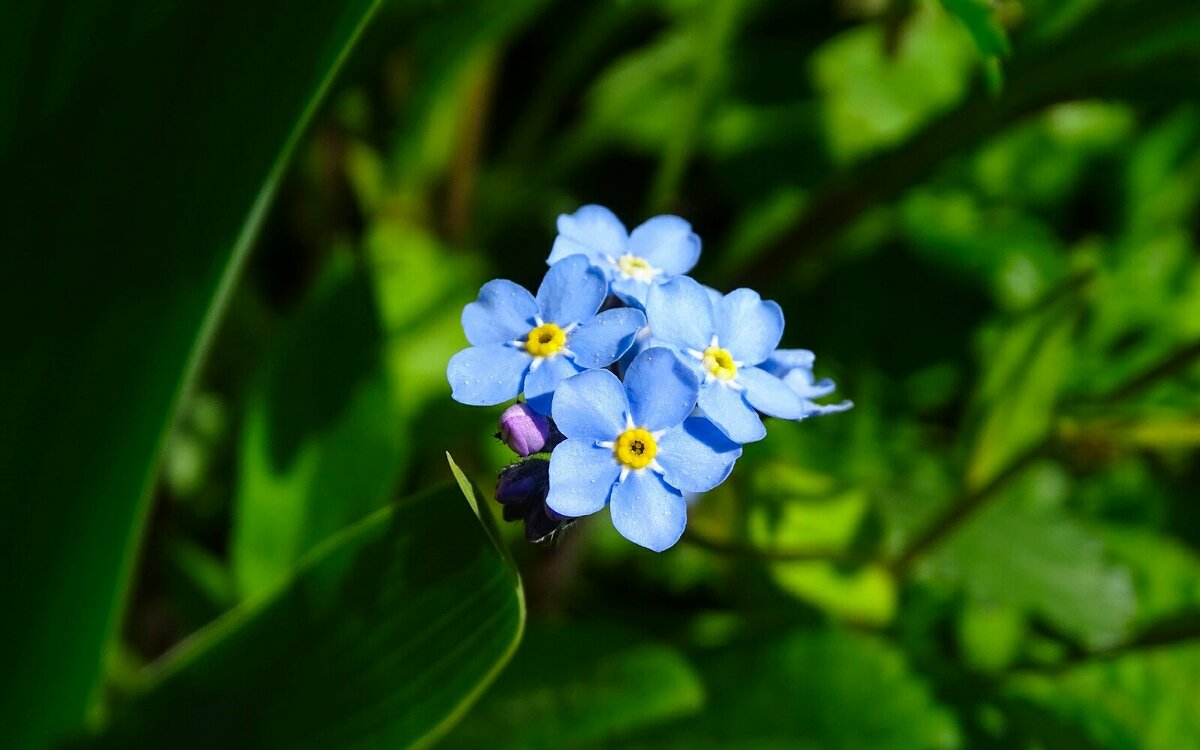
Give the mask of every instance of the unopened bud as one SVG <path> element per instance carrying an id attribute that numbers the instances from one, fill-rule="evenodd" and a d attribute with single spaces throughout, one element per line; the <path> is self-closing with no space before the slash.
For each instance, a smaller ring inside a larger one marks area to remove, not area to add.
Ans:
<path id="1" fill-rule="evenodd" d="M 507 467 L 500 473 L 495 494 L 496 500 L 503 504 L 520 504 L 536 500 L 541 503 L 548 491 L 549 479 L 549 462 L 543 459 L 531 459 Z"/>
<path id="2" fill-rule="evenodd" d="M 549 449 L 547 445 L 551 440 L 553 429 L 548 418 L 536 412 L 527 403 L 518 403 L 505 410 L 499 418 L 499 438 L 518 455 L 524 457 Z"/>

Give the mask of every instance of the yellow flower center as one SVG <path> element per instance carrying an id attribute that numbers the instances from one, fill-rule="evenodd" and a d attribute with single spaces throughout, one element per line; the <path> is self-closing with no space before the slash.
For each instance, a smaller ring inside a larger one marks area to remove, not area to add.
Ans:
<path id="1" fill-rule="evenodd" d="M 619 435 L 615 444 L 614 452 L 618 461 L 625 466 L 634 469 L 642 469 L 649 465 L 654 459 L 657 452 L 657 447 L 654 438 L 650 432 L 641 428 L 632 428 L 626 430 Z"/>
<path id="2" fill-rule="evenodd" d="M 727 381 L 735 377 L 737 373 L 737 366 L 728 350 L 715 346 L 710 346 L 703 352 L 703 365 L 706 371 L 719 380 Z"/>
<path id="3" fill-rule="evenodd" d="M 657 274 L 657 270 L 650 265 L 644 258 L 630 254 L 626 254 L 617 259 L 617 267 L 623 276 L 647 283 L 651 282 Z"/>
<path id="4" fill-rule="evenodd" d="M 554 355 L 566 345 L 566 334 L 560 327 L 552 323 L 546 323 L 531 330 L 525 344 L 527 352 L 534 357 L 546 357 Z"/>

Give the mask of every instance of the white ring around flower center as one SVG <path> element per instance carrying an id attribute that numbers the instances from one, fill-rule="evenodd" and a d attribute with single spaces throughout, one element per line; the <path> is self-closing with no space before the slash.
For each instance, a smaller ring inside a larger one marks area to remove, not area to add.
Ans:
<path id="1" fill-rule="evenodd" d="M 714 334 L 707 349 L 703 351 L 692 349 L 685 350 L 687 354 L 700 362 L 701 368 L 704 372 L 703 384 L 708 384 L 715 381 L 722 385 L 739 391 L 744 390 L 744 386 L 738 381 L 737 370 L 744 366 L 744 362 L 735 360 L 725 362 L 723 358 L 728 358 L 728 352 L 720 347 L 717 335 Z M 719 353 L 725 356 L 717 361 L 713 353 Z"/>
<path id="2" fill-rule="evenodd" d="M 643 283 L 651 283 L 659 276 L 663 274 L 663 270 L 654 267 L 644 258 L 630 253 L 626 253 L 618 258 L 608 257 L 610 262 L 624 278 L 631 279 Z"/>

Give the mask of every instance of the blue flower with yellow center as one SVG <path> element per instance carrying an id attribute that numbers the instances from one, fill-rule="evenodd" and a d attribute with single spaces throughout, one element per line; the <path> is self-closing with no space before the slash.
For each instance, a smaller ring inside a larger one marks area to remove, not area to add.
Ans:
<path id="1" fill-rule="evenodd" d="M 849 399 L 833 404 L 819 404 L 814 400 L 832 394 L 836 389 L 835 383 L 828 377 L 816 382 L 813 372 L 815 357 L 812 351 L 801 349 L 778 349 L 762 364 L 763 369 L 781 378 L 802 400 L 802 413 L 799 419 L 828 414 L 843 412 L 853 407 L 853 403 Z"/>
<path id="2" fill-rule="evenodd" d="M 679 539 L 685 527 L 687 505 L 683 493 L 704 492 L 720 484 L 729 474 L 742 449 L 705 418 L 692 415 L 700 389 L 696 375 L 667 348 L 655 347 L 641 352 L 626 369 L 624 383 L 608 370 L 591 370 L 565 380 L 553 398 L 553 419 L 567 439 L 551 453 L 547 505 L 553 512 L 570 517 L 589 515 L 609 506 L 614 527 L 627 539 L 657 552 L 669 548 Z"/>
<path id="3" fill-rule="evenodd" d="M 612 292 L 628 304 L 643 308 L 650 288 L 686 273 L 697 263 L 702 243 L 687 221 L 677 216 L 665 215 L 653 217 L 628 233 L 624 225 L 609 209 L 596 205 L 585 205 L 572 214 L 560 215 L 557 220 L 558 234 L 547 262 L 552 264 L 572 255 L 583 255 L 604 273 L 611 285 Z"/>
<path id="4" fill-rule="evenodd" d="M 779 378 L 758 366 L 770 357 L 781 339 L 784 325 L 782 310 L 774 301 L 763 301 L 755 291 L 741 288 L 723 296 L 686 277 L 680 277 L 650 290 L 646 307 L 653 343 L 670 347 L 700 378 L 698 407 L 730 439 L 741 444 L 765 438 L 766 431 L 758 412 L 786 419 L 799 419 L 803 411 L 803 400 Z"/>
<path id="5" fill-rule="evenodd" d="M 639 309 L 619 308 L 597 313 L 609 290 L 604 275 L 583 256 L 572 256 L 550 267 L 535 297 L 519 285 L 507 280 L 493 280 L 482 287 L 476 301 L 467 305 L 462 314 L 462 325 L 471 347 L 455 354 L 446 367 L 453 399 L 468 405 L 495 405 L 515 398 L 523 392 L 529 405 L 542 414 L 549 414 L 554 390 L 566 378 L 588 369 L 604 367 L 619 359 L 632 345 L 635 335 L 645 325 L 645 316 Z"/>

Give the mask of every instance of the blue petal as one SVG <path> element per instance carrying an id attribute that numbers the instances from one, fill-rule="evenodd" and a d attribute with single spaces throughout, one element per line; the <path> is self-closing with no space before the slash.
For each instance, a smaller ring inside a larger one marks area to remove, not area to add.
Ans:
<path id="1" fill-rule="evenodd" d="M 641 352 L 633 361 L 626 372 L 624 381 L 632 418 L 636 425 L 651 431 L 655 431 L 676 426 L 689 416 L 695 407 L 698 395 L 698 380 L 692 369 L 682 362 L 670 349 L 663 347 L 653 347 Z"/>
<path id="2" fill-rule="evenodd" d="M 630 308 L 617 308 L 602 312 L 568 335 L 567 346 L 574 355 L 575 362 L 582 369 L 605 367 L 619 358 L 633 345 L 636 335 L 645 325 L 645 315 L 641 311 Z"/>
<path id="3" fill-rule="evenodd" d="M 761 440 L 766 434 L 766 430 L 756 410 L 747 403 L 741 392 L 716 382 L 701 387 L 698 401 L 698 405 L 704 414 L 727 436 L 732 440 L 742 444 Z"/>
<path id="4" fill-rule="evenodd" d="M 607 370 L 596 369 L 586 371 L 565 380 L 557 388 L 553 401 L 552 413 L 557 427 L 566 437 L 602 441 L 614 440 L 626 427 L 628 408 L 625 389 L 618 378 Z"/>
<path id="5" fill-rule="evenodd" d="M 447 368 L 447 378 L 452 388 L 452 397 L 461 403 L 478 406 L 495 405 L 514 398 L 521 393 L 525 374 L 532 361 L 532 357 L 522 350 L 506 345 L 495 344 L 487 346 L 469 348 L 459 352 L 450 359 Z"/>
<path id="6" fill-rule="evenodd" d="M 606 258 L 617 258 L 624 254 L 627 241 L 627 232 L 625 226 L 609 209 L 596 205 L 585 205 L 572 214 L 559 215 L 557 222 L 558 234 L 547 262 L 552 265 L 563 258 L 576 254 L 582 254 L 590 258 L 593 263 L 607 269 L 613 268 Z"/>
<path id="7" fill-rule="evenodd" d="M 543 358 L 536 368 L 532 367 L 526 377 L 524 387 L 526 401 L 537 412 L 546 415 L 551 414 L 553 394 L 563 380 L 580 372 L 581 368 L 577 366 L 566 356 L 559 355 L 553 357 Z"/>
<path id="8" fill-rule="evenodd" d="M 781 378 L 794 369 L 806 369 L 811 370 L 815 361 L 815 355 L 812 351 L 804 349 L 776 349 L 767 360 L 760 365 L 766 371 Z"/>
<path id="9" fill-rule="evenodd" d="M 612 292 L 628 305 L 644 310 L 651 284 L 624 277 L 616 273 L 611 283 Z"/>
<path id="10" fill-rule="evenodd" d="M 718 310 L 723 301 L 724 295 L 716 289 L 706 285 L 702 285 L 709 297 L 711 307 L 714 311 Z"/>
<path id="11" fill-rule="evenodd" d="M 483 346 L 503 343 L 517 339 L 524 339 L 535 325 L 534 319 L 538 314 L 538 304 L 526 289 L 508 280 L 493 280 L 484 285 L 480 290 L 477 301 L 467 305 L 462 312 L 462 326 L 469 342 L 474 346 Z"/>
<path id="12" fill-rule="evenodd" d="M 652 286 L 648 295 L 646 307 L 648 322 L 656 339 L 681 350 L 693 349 L 701 351 L 709 345 L 716 330 L 712 307 L 706 289 L 689 277 L 678 277 L 664 284 Z"/>
<path id="13" fill-rule="evenodd" d="M 823 405 L 809 401 L 805 402 L 805 411 L 801 418 L 805 418 L 847 411 L 853 407 L 853 402 L 849 400 L 845 400 L 839 403 Z"/>
<path id="14" fill-rule="evenodd" d="M 634 229 L 629 238 L 627 252 L 644 259 L 654 268 L 662 269 L 668 277 L 677 276 L 688 272 L 697 262 L 701 249 L 701 240 L 692 230 L 690 223 L 680 217 L 669 215 L 653 217 Z"/>
<path id="15" fill-rule="evenodd" d="M 728 438 L 706 418 L 692 417 L 685 420 L 682 425 L 670 430 L 659 440 L 656 459 L 665 471 L 664 478 L 668 484 L 686 493 L 703 492 L 713 489 L 727 478 L 735 463 L 742 453 L 742 447 Z"/>
<path id="16" fill-rule="evenodd" d="M 756 367 L 744 367 L 739 369 L 737 380 L 745 389 L 745 398 L 755 409 L 772 416 L 785 419 L 798 419 L 804 414 L 804 406 L 801 397 L 781 379 Z"/>
<path id="17" fill-rule="evenodd" d="M 799 368 L 790 372 L 783 378 L 783 382 L 801 398 L 803 403 L 803 411 L 800 418 L 843 412 L 853 407 L 853 403 L 848 399 L 836 404 L 818 404 L 811 400 L 831 394 L 837 388 L 831 379 L 826 378 L 814 384 L 811 371 Z"/>
<path id="18" fill-rule="evenodd" d="M 787 373 L 784 377 L 784 381 L 796 394 L 805 399 L 813 399 L 826 396 L 836 391 L 836 385 L 831 379 L 827 378 L 815 383 L 811 370 L 803 368 L 798 368 Z"/>
<path id="19" fill-rule="evenodd" d="M 618 372 L 623 376 L 634 359 L 643 351 L 656 345 L 662 345 L 654 343 L 648 324 L 637 332 L 633 344 L 630 348 L 620 359 L 618 363 Z"/>
<path id="20" fill-rule="evenodd" d="M 554 264 L 547 272 L 538 290 L 537 301 L 543 319 L 563 327 L 575 323 L 582 323 L 595 315 L 607 294 L 608 284 L 601 271 L 593 267 L 585 257 L 576 254 Z"/>
<path id="21" fill-rule="evenodd" d="M 728 350 L 735 360 L 750 365 L 755 365 L 767 359 L 775 350 L 783 333 L 784 317 L 780 306 L 772 301 L 764 301 L 752 290 L 743 288 L 736 290 L 725 296 L 715 315 L 720 346 Z"/>
<path id="22" fill-rule="evenodd" d="M 619 481 L 612 491 L 610 503 L 612 521 L 618 532 L 630 541 L 660 553 L 675 544 L 683 532 L 686 525 L 686 504 L 681 493 L 665 484 L 654 471 L 644 470 L 632 473 L 623 481 Z"/>
<path id="23" fill-rule="evenodd" d="M 600 448 L 590 441 L 571 439 L 559 444 L 551 454 L 549 472 L 549 491 L 545 502 L 553 511 L 563 516 L 574 517 L 587 515 L 603 509 L 620 472 L 620 465 L 616 460 L 611 449 Z"/>

